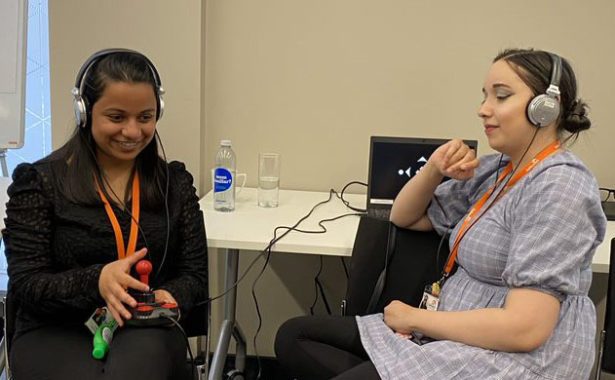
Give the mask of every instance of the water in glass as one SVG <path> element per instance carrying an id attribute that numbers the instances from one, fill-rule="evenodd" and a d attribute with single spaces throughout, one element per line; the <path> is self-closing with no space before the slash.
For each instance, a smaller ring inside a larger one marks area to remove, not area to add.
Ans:
<path id="1" fill-rule="evenodd" d="M 278 206 L 279 186 L 279 177 L 269 176 L 259 176 L 258 202 L 258 206 L 263 207 L 270 208 Z"/>

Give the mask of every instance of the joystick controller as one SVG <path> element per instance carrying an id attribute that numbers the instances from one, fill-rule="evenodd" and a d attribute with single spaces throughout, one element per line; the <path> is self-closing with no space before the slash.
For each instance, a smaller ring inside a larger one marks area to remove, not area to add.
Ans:
<path id="1" fill-rule="evenodd" d="M 126 321 L 127 325 L 134 326 L 157 326 L 168 325 L 172 323 L 169 318 L 177 321 L 179 317 L 179 309 L 177 304 L 173 303 L 164 303 L 156 302 L 154 292 L 151 290 L 145 292 L 129 289 L 129 293 L 137 302 L 136 307 L 127 306 L 128 311 L 131 313 L 132 317 Z M 152 264 L 147 260 L 141 260 L 136 264 L 135 268 L 139 276 L 140 281 L 147 285 L 149 284 L 149 275 L 152 270 Z"/>

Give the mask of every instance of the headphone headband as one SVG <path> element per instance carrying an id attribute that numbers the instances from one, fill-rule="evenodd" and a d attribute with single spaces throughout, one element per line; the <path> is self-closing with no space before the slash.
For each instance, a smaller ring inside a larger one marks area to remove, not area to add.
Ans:
<path id="1" fill-rule="evenodd" d="M 553 62 L 553 66 L 551 82 L 552 85 L 559 86 L 559 84 L 561 77 L 562 59 L 558 55 L 550 53 Z"/>
<path id="2" fill-rule="evenodd" d="M 101 50 L 91 55 L 84 63 L 81 67 L 76 77 L 75 85 L 71 92 L 74 98 L 73 103 L 76 121 L 80 127 L 84 127 L 88 124 L 89 114 L 92 111 L 88 108 L 92 105 L 87 104 L 87 99 L 83 99 L 83 86 L 86 78 L 90 70 L 96 62 L 105 57 L 112 54 L 125 53 L 136 55 L 144 60 L 152 74 L 154 80 L 157 105 L 157 111 L 156 120 L 161 119 L 164 109 L 164 102 L 162 98 L 164 91 L 159 74 L 151 60 L 141 53 L 134 50 L 121 48 L 110 48 Z"/>
<path id="3" fill-rule="evenodd" d="M 561 77 L 562 59 L 557 54 L 549 53 L 551 57 L 552 61 L 552 69 L 551 82 L 546 91 L 547 94 L 555 96 L 559 99 L 560 93 L 559 88 L 559 84 Z"/>

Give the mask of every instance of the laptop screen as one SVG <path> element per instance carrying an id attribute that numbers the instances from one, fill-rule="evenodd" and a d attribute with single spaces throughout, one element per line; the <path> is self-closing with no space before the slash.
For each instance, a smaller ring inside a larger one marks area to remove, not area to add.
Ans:
<path id="1" fill-rule="evenodd" d="M 391 206 L 396 196 L 407 181 L 419 172 L 433 152 L 441 145 L 450 140 L 446 139 L 388 137 L 372 136 L 370 140 L 370 159 L 369 163 L 367 208 L 375 206 Z M 477 140 L 463 140 L 476 151 L 477 145 Z"/>

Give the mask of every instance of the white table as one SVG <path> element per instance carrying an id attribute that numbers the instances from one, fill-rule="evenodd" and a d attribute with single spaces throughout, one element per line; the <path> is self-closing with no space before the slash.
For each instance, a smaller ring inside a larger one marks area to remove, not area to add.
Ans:
<path id="1" fill-rule="evenodd" d="M 213 209 L 213 193 L 209 192 L 199 203 L 204 213 L 207 235 L 208 247 L 224 249 L 226 257 L 225 290 L 232 288 L 237 280 L 239 250 L 262 251 L 273 237 L 273 230 L 278 226 L 292 226 L 318 203 L 328 199 L 329 193 L 323 192 L 281 190 L 278 208 L 262 208 L 257 206 L 257 191 L 253 188 L 245 188 L 237 195 L 235 211 L 227 213 L 218 212 Z M 329 232 L 322 234 L 304 234 L 292 231 L 272 247 L 272 251 L 279 252 L 343 256 L 350 256 L 359 222 L 359 216 L 350 216 L 324 224 Z M 236 295 L 236 288 L 226 294 L 224 301 L 224 315 L 218 343 L 215 350 L 208 379 L 221 379 L 231 337 L 238 343 L 235 363 L 236 369 L 243 371 L 245 367 L 245 339 L 235 319 Z M 307 230 L 318 230 L 318 221 L 328 218 L 354 212 L 346 207 L 339 199 L 334 196 L 331 201 L 318 207 L 306 221 L 298 227 Z M 363 208 L 365 204 L 365 195 L 345 194 L 344 198 L 355 207 Z"/>
<path id="2" fill-rule="evenodd" d="M 273 237 L 273 229 L 278 226 L 291 226 L 310 211 L 314 205 L 329 198 L 327 192 L 280 190 L 280 207 L 270 209 L 258 207 L 256 188 L 244 188 L 237 198 L 235 211 L 228 213 L 217 212 L 213 208 L 213 193 L 209 192 L 199 203 L 204 213 L 207 235 L 208 247 L 222 249 L 226 251 L 225 291 L 233 286 L 237 280 L 239 250 L 259 251 L 264 249 Z M 322 234 L 303 234 L 296 232 L 291 232 L 272 247 L 272 251 L 279 252 L 325 255 L 350 256 L 359 222 L 359 217 L 352 216 L 325 224 L 329 232 Z M 238 344 L 236 356 L 236 368 L 243 370 L 245 363 L 245 340 L 235 319 L 236 288 L 225 295 L 224 306 L 224 319 L 221 326 L 220 337 L 212 361 L 209 379 L 221 379 L 224 363 L 232 335 Z M 310 218 L 300 225 L 301 229 L 318 230 L 317 222 L 323 219 L 353 212 L 335 197 L 332 201 L 317 208 Z M 592 268 L 594 272 L 607 273 L 609 269 L 610 247 L 611 238 L 615 237 L 615 222 L 608 221 L 605 241 L 598 247 L 593 260 Z M 365 195 L 348 194 L 344 197 L 355 207 L 363 208 L 365 204 Z"/>
<path id="3" fill-rule="evenodd" d="M 215 248 L 250 250 L 263 250 L 272 238 L 274 228 L 282 225 L 291 226 L 310 211 L 315 204 L 328 199 L 329 193 L 323 192 L 281 190 L 279 208 L 262 208 L 257 205 L 257 192 L 255 188 L 244 188 L 237 197 L 235 211 L 227 213 L 214 211 L 213 206 L 213 193 L 209 192 L 200 202 L 205 218 L 207 231 L 208 247 Z M 291 232 L 273 247 L 273 251 L 325 255 L 350 256 L 359 220 L 359 217 L 349 217 L 325 224 L 329 233 L 315 235 Z M 354 212 L 343 205 L 339 199 L 334 196 L 332 201 L 316 209 L 310 218 L 300 225 L 303 229 L 318 229 L 317 222 L 325 218 Z M 344 198 L 355 207 L 365 208 L 365 195 L 345 194 Z"/>

